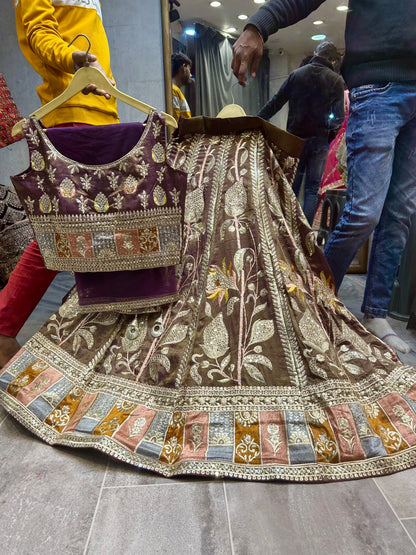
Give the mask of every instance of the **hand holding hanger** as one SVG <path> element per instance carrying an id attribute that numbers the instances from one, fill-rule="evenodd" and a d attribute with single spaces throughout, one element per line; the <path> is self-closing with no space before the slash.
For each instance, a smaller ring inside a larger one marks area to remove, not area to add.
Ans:
<path id="1" fill-rule="evenodd" d="M 84 58 L 84 65 L 77 70 L 67 88 L 58 96 L 31 114 L 30 117 L 34 117 L 38 120 L 51 112 L 67 101 L 79 92 L 86 90 L 90 87 L 95 87 L 95 90 L 104 92 L 143 112 L 148 114 L 152 111 L 157 111 L 155 108 L 132 97 L 118 90 L 107 77 L 104 72 L 90 64 L 89 51 L 89 47 Z M 177 121 L 169 114 L 162 112 L 160 113 L 166 118 L 166 125 L 177 128 Z M 25 120 L 22 120 L 15 124 L 12 130 L 12 137 L 22 132 L 22 125 Z"/>
<path id="2" fill-rule="evenodd" d="M 88 60 L 88 65 L 94 67 L 95 67 L 105 74 L 105 72 L 101 65 L 97 60 L 96 56 L 90 53 L 83 51 L 76 51 L 72 53 L 74 65 L 74 73 L 86 65 L 86 61 Z M 91 93 L 96 95 L 103 96 L 108 99 L 112 96 L 104 90 L 98 88 L 93 84 L 89 84 L 82 92 L 87 95 Z M 111 84 L 115 87 L 115 82 L 111 79 L 109 79 Z"/>

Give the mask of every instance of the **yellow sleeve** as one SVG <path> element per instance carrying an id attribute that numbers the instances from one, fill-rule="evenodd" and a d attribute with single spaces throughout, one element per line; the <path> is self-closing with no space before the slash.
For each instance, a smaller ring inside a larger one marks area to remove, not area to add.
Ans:
<path id="1" fill-rule="evenodd" d="M 174 119 L 178 120 L 180 116 L 187 118 L 191 118 L 191 114 L 189 106 L 180 88 L 175 85 L 172 85 L 173 112 Z"/>
<path id="2" fill-rule="evenodd" d="M 68 47 L 68 43 L 63 40 L 58 29 L 58 23 L 54 15 L 54 8 L 50 0 L 20 0 L 20 7 L 23 25 L 29 45 L 44 63 L 67 73 L 74 73 L 72 53 L 78 49 L 74 46 Z"/>

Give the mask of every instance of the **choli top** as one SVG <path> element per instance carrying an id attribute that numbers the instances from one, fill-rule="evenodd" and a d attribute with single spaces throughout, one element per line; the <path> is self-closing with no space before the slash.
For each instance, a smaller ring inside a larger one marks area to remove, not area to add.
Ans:
<path id="1" fill-rule="evenodd" d="M 47 133 L 33 117 L 24 128 L 30 155 L 30 168 L 25 172 L 11 178 L 31 222 L 46 268 L 82 272 L 76 281 L 85 283 L 89 273 L 100 273 L 99 279 L 90 291 L 97 309 L 102 309 L 101 304 L 129 312 L 148 306 L 155 306 L 157 283 L 146 288 L 146 300 L 141 297 L 133 271 L 152 269 L 165 290 L 166 278 L 171 284 L 168 295 L 164 289 L 162 296 L 170 300 L 173 294 L 174 265 L 179 263 L 186 183 L 186 174 L 171 167 L 166 160 L 165 147 L 165 126 L 163 117 L 153 111 L 145 124 L 120 124 L 79 128 L 48 129 Z M 116 307 L 112 290 L 119 279 L 123 283 L 122 306 Z M 150 274 L 140 280 L 142 286 L 150 280 L 154 282 L 155 275 Z M 111 282 L 112 286 L 101 288 L 107 277 Z M 130 289 L 125 282 L 131 282 Z M 84 303 L 80 294 L 80 304 Z"/>

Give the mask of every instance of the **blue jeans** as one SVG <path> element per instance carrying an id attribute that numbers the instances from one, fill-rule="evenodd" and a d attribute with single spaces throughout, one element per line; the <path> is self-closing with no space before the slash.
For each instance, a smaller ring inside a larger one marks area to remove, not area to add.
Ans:
<path id="1" fill-rule="evenodd" d="M 412 215 L 416 210 L 416 81 L 370 84 L 352 89 L 350 93 L 350 113 L 347 126 L 348 182 L 346 203 L 343 214 L 326 247 L 325 254 L 334 275 L 336 287 L 338 288 L 351 262 L 359 249 L 374 231 L 364 298 L 361 310 L 366 314 L 382 318 L 386 317 L 401 256 L 406 244 Z"/>
<path id="2" fill-rule="evenodd" d="M 304 176 L 306 176 L 304 190 L 304 201 L 303 210 L 308 221 L 311 226 L 318 203 L 318 192 L 325 166 L 329 146 L 327 137 L 312 137 L 306 139 L 305 145 L 299 163 L 293 184 L 293 191 L 298 198 Z"/>

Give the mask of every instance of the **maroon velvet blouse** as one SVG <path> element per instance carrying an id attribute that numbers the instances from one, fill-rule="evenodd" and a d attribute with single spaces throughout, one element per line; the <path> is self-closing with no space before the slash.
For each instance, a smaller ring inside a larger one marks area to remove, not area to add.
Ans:
<path id="1" fill-rule="evenodd" d="M 24 173 L 11 178 L 31 221 L 46 267 L 56 270 L 74 270 L 81 311 L 105 310 L 131 312 L 160 306 L 176 299 L 177 289 L 175 266 L 180 260 L 181 241 L 186 183 L 186 174 L 172 169 L 166 161 L 165 148 L 165 126 L 163 117 L 152 111 L 145 124 L 136 123 L 74 128 L 56 128 L 45 131 L 34 118 L 29 121 L 25 130 L 29 148 L 31 167 Z"/>

